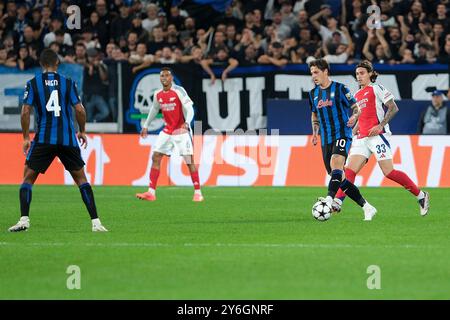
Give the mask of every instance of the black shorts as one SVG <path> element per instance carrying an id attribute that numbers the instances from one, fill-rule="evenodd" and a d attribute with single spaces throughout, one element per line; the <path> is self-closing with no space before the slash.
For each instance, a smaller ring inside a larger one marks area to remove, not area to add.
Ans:
<path id="1" fill-rule="evenodd" d="M 80 148 L 68 146 L 37 143 L 33 141 L 27 155 L 25 164 L 30 168 L 39 173 L 44 173 L 48 168 L 56 156 L 60 159 L 66 170 L 71 171 L 76 171 L 81 169 L 85 164 L 81 156 Z"/>
<path id="2" fill-rule="evenodd" d="M 346 160 L 347 159 L 350 148 L 352 141 L 352 139 L 348 138 L 341 138 L 343 139 L 334 140 L 332 143 L 325 145 L 322 146 L 322 150 L 323 160 L 328 174 L 330 174 L 332 170 L 331 169 L 330 163 L 332 155 L 336 154 L 344 156 Z"/>

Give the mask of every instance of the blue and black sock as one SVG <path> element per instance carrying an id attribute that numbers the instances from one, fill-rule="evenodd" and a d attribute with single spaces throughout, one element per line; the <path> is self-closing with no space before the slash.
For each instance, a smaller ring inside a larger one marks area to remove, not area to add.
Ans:
<path id="1" fill-rule="evenodd" d="M 339 189 L 340 186 L 342 182 L 343 171 L 338 169 L 334 169 L 331 174 L 331 178 L 329 182 L 328 189 L 328 196 L 334 198 Z"/>
<path id="2" fill-rule="evenodd" d="M 95 204 L 94 195 L 90 184 L 89 183 L 85 183 L 79 186 L 80 191 L 83 201 L 85 204 L 91 218 L 92 219 L 98 219 L 96 206 Z"/>
<path id="3" fill-rule="evenodd" d="M 354 201 L 360 206 L 362 207 L 364 206 L 366 202 L 364 198 L 362 196 L 358 188 L 352 183 L 346 179 L 345 179 L 340 186 L 341 190 L 349 197 Z"/>
<path id="4" fill-rule="evenodd" d="M 31 204 L 32 196 L 32 184 L 27 183 L 23 183 L 20 188 L 19 194 L 20 204 L 21 216 L 29 216 L 30 202 Z"/>

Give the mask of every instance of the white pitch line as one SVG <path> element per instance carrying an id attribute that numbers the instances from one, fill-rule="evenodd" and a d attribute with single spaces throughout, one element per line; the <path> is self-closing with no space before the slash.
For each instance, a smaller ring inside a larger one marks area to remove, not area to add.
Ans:
<path id="1" fill-rule="evenodd" d="M 411 249 L 421 249 L 448 248 L 443 246 L 425 245 L 411 245 L 407 244 L 403 245 L 365 245 L 343 244 L 319 244 L 297 243 L 179 243 L 181 244 L 173 243 L 115 243 L 79 243 L 49 242 L 36 242 L 28 243 L 6 242 L 0 242 L 0 246 L 24 246 L 47 247 L 66 247 L 75 246 L 98 247 L 165 247 L 169 248 L 178 247 L 224 247 L 247 248 L 303 248 L 342 249 L 349 248 L 347 249 L 359 248 L 363 249 L 378 248 Z"/>

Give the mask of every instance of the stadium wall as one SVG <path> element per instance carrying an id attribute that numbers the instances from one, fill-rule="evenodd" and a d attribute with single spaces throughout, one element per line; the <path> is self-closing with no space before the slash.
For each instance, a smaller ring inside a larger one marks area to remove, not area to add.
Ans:
<path id="1" fill-rule="evenodd" d="M 310 136 L 300 135 L 281 136 L 249 135 L 196 135 L 194 139 L 196 163 L 199 163 L 200 180 L 203 185 L 216 186 L 325 186 L 328 180 L 323 165 L 320 146 L 312 146 Z M 88 148 L 81 151 L 87 165 L 86 170 L 89 181 L 96 185 L 147 186 L 151 160 L 151 145 L 156 141 L 156 134 L 142 140 L 138 135 L 122 134 L 89 134 Z M 450 171 L 445 169 L 450 168 L 450 136 L 417 136 L 400 135 L 391 137 L 395 167 L 404 171 L 420 186 L 435 187 L 450 187 Z M 0 134 L 0 184 L 17 184 L 21 182 L 25 158 L 22 152 L 22 135 L 13 133 Z M 191 180 L 186 167 L 179 156 L 173 155 L 169 162 L 164 160 L 158 185 L 191 186 Z M 391 181 L 385 178 L 372 158 L 356 180 L 357 185 L 370 186 L 396 186 Z M 71 177 L 63 168 L 59 160 L 55 160 L 45 175 L 40 176 L 38 184 L 73 184 Z"/>

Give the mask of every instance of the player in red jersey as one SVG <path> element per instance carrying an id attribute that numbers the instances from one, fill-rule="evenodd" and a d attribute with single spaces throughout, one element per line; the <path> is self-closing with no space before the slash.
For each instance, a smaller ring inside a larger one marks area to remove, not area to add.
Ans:
<path id="1" fill-rule="evenodd" d="M 420 207 L 420 212 L 423 217 L 428 213 L 430 198 L 428 192 L 420 190 L 417 186 L 404 172 L 394 169 L 390 140 L 391 133 L 388 124 L 398 111 L 398 108 L 394 100 L 393 94 L 381 85 L 375 83 L 378 74 L 374 70 L 370 61 L 363 61 L 357 65 L 356 72 L 356 77 L 360 88 L 355 95 L 359 107 L 361 112 L 358 122 L 352 132 L 357 136 L 352 145 L 345 172 L 345 176 L 349 181 L 354 182 L 356 176 L 364 166 L 372 154 L 374 154 L 383 173 L 387 178 L 401 185 L 415 196 L 418 200 Z M 333 208 L 336 212 L 340 210 L 345 195 L 340 189 L 333 203 Z M 388 109 L 385 113 L 383 105 Z"/>
<path id="2" fill-rule="evenodd" d="M 148 126 L 161 109 L 166 124 L 164 128 L 159 134 L 157 141 L 153 147 L 152 164 L 150 175 L 150 184 L 147 192 L 136 194 L 136 197 L 143 200 L 152 201 L 156 201 L 156 194 L 155 192 L 159 175 L 161 161 L 164 155 L 170 156 L 175 148 L 178 150 L 179 154 L 183 156 L 189 168 L 195 191 L 193 201 L 199 202 L 204 200 L 201 192 L 198 172 L 194 163 L 193 150 L 193 144 L 190 127 L 190 124 L 194 116 L 193 103 L 183 87 L 173 84 L 173 76 L 170 68 L 162 68 L 160 72 L 160 80 L 163 88 L 154 92 L 153 104 L 146 120 L 140 133 L 143 138 L 146 138 L 148 134 Z"/>

